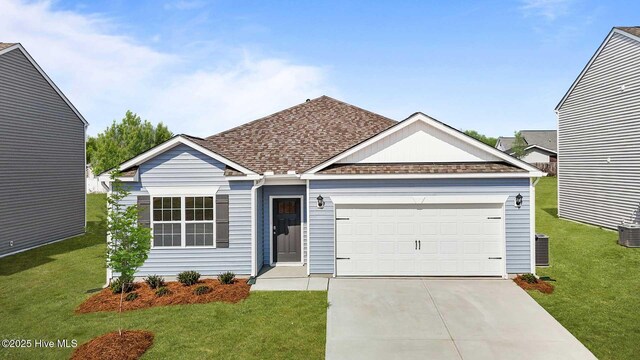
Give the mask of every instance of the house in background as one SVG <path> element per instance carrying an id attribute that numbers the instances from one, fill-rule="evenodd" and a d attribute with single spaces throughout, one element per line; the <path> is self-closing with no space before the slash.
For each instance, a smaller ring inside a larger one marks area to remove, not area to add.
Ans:
<path id="1" fill-rule="evenodd" d="M 16 43 L 0 43 L 0 243 L 0 257 L 85 233 L 85 136 L 88 123 L 21 45 Z"/>
<path id="2" fill-rule="evenodd" d="M 531 164 L 546 164 L 555 163 L 557 160 L 557 130 L 521 130 L 520 132 L 526 143 L 525 156 L 520 159 Z M 511 150 L 516 137 L 499 137 L 495 147 L 500 150 L 513 155 Z"/>
<path id="3" fill-rule="evenodd" d="M 640 197 L 640 27 L 617 27 L 612 29 L 557 106 L 559 158 L 558 173 L 558 213 L 560 217 L 614 229 L 622 221 L 638 220 Z"/>
<path id="4" fill-rule="evenodd" d="M 324 96 L 206 138 L 179 135 L 120 165 L 123 170 L 120 178 L 132 192 L 123 203 L 141 205 L 140 225 L 152 228 L 152 246 L 147 262 L 138 270 L 137 277 L 152 274 L 173 275 L 186 270 L 195 270 L 205 275 L 216 275 L 225 271 L 255 276 L 264 268 L 275 266 L 295 266 L 308 275 L 357 276 L 490 276 L 505 277 L 509 274 L 535 272 L 534 250 L 535 206 L 534 179 L 546 175 L 530 165 L 466 135 L 422 113 L 416 113 L 399 122 L 328 97 Z M 101 181 L 109 182 L 109 176 L 104 176 Z"/>

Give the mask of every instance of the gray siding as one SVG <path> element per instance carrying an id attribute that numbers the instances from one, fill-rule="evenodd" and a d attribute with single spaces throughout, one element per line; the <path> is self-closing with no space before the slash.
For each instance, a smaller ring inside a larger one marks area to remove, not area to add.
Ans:
<path id="1" fill-rule="evenodd" d="M 37 246 L 83 233 L 85 224 L 85 188 L 84 123 L 33 66 L 20 50 L 13 50 L 0 56 L 0 252 L 0 256 Z"/>
<path id="2" fill-rule="evenodd" d="M 302 222 L 304 226 L 304 231 L 302 232 L 303 242 L 303 262 L 306 262 L 306 248 L 307 244 L 306 239 L 306 203 L 305 199 L 306 191 L 306 185 L 298 185 L 294 186 L 288 185 L 267 185 L 261 187 L 261 194 L 259 197 L 258 216 L 259 222 L 259 237 L 258 242 L 263 245 L 259 247 L 258 257 L 262 262 L 259 264 L 269 265 L 271 248 L 270 238 L 269 199 L 270 196 L 284 196 L 288 195 L 303 196 L 302 209 Z"/>
<path id="3" fill-rule="evenodd" d="M 621 221 L 631 219 L 640 204 L 640 42 L 619 34 L 613 35 L 559 110 L 558 154 L 558 213 L 560 217 L 614 229 Z M 620 85 L 626 85 L 626 91 L 620 91 Z"/>
<path id="4" fill-rule="evenodd" d="M 331 200 L 331 196 L 348 195 L 373 196 L 385 195 L 389 196 L 466 195 L 508 195 L 509 199 L 505 208 L 506 214 L 506 250 L 507 254 L 506 263 L 508 273 L 531 272 L 530 251 L 530 214 L 529 179 L 469 179 L 429 180 L 333 180 L 311 181 L 308 198 L 311 202 L 321 194 L 325 200 L 325 205 L 322 210 L 315 206 L 310 206 L 310 253 L 311 257 L 309 263 L 311 273 L 334 273 L 334 205 Z M 523 197 L 523 206 L 519 209 L 513 206 L 514 198 L 519 192 Z"/>
<path id="5" fill-rule="evenodd" d="M 136 196 L 147 194 L 146 186 L 220 186 L 218 194 L 229 194 L 229 225 L 230 229 L 229 248 L 205 249 L 175 248 L 171 249 L 155 248 L 151 250 L 147 261 L 138 271 L 137 276 L 146 276 L 151 274 L 174 275 L 182 271 L 195 270 L 204 275 L 216 275 L 225 271 L 231 271 L 243 275 L 249 275 L 251 271 L 251 216 L 251 181 L 243 181 L 227 182 L 223 176 L 225 165 L 185 145 L 180 145 L 153 158 L 140 166 L 140 183 L 130 183 L 132 193 L 125 201 L 127 205 L 135 204 Z"/>

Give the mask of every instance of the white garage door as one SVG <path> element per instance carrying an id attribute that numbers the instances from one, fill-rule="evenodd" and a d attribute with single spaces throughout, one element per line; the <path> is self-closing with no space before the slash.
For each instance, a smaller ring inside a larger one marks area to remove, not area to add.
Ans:
<path id="1" fill-rule="evenodd" d="M 502 205 L 468 205 L 464 204 L 446 205 L 388 205 L 337 205 L 336 210 L 336 232 L 337 276 L 412 276 L 499 276 L 503 274 L 503 234 Z"/>

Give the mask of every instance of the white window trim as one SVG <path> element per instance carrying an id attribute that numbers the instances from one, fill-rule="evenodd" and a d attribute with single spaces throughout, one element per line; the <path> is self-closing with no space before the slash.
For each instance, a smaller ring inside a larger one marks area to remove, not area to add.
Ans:
<path id="1" fill-rule="evenodd" d="M 216 244 L 217 240 L 217 226 L 216 221 L 217 217 L 216 208 L 216 195 L 219 187 L 165 187 L 152 187 L 147 188 L 150 198 L 150 227 L 152 236 L 154 230 L 153 209 L 153 202 L 154 197 L 177 197 L 181 198 L 181 221 L 157 222 L 160 223 L 181 223 L 181 246 L 155 246 L 152 238 L 151 242 L 151 249 L 155 250 L 188 249 L 213 249 L 217 248 Z M 186 227 L 187 223 L 208 223 L 211 221 L 186 221 L 186 197 L 199 197 L 202 196 L 209 196 L 213 197 L 213 246 L 186 246 Z"/>

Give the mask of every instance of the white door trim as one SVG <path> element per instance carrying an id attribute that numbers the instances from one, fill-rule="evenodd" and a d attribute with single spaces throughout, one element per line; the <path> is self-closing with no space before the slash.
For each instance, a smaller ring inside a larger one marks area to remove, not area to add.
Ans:
<path id="1" fill-rule="evenodd" d="M 269 242 L 270 246 L 269 251 L 269 262 L 270 266 L 304 266 L 304 234 L 305 228 L 303 218 L 304 212 L 303 214 L 304 195 L 269 195 Z M 300 262 L 282 262 L 274 263 L 273 254 L 274 245 L 273 242 L 273 199 L 300 199 L 300 214 L 301 228 L 300 235 L 301 257 Z"/>

